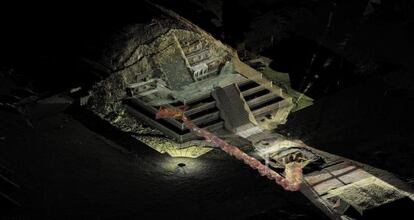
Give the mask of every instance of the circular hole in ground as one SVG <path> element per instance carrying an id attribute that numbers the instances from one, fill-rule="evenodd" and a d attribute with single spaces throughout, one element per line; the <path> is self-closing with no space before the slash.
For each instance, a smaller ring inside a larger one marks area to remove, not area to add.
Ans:
<path id="1" fill-rule="evenodd" d="M 185 167 L 187 165 L 184 163 L 178 163 L 177 166 L 180 167 Z"/>

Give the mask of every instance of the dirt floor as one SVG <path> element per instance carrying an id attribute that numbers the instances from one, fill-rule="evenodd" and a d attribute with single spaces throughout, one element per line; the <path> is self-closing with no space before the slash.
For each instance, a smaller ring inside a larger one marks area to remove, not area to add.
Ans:
<path id="1" fill-rule="evenodd" d="M 71 111 L 68 113 L 60 113 L 32 120 L 33 128 L 27 125 L 24 119 L 19 115 L 0 112 L 0 133 L 4 138 L 0 143 L 0 160 L 2 165 L 15 171 L 14 180 L 21 186 L 21 190 L 9 191 L 22 207 L 13 206 L 2 200 L 2 207 L 10 207 L 0 212 L 8 219 L 24 218 L 63 219 L 83 218 L 94 219 L 120 219 L 155 218 L 164 217 L 186 219 L 244 219 L 260 217 L 271 219 L 323 219 L 324 215 L 299 193 L 285 192 L 278 186 L 237 161 L 223 155 L 223 159 L 195 159 L 173 158 L 163 155 L 137 142 L 126 134 L 118 132 L 112 128 L 91 120 L 89 128 L 82 124 L 84 120 Z M 184 162 L 184 167 L 177 166 Z M 99 130 L 99 134 L 93 131 Z"/>

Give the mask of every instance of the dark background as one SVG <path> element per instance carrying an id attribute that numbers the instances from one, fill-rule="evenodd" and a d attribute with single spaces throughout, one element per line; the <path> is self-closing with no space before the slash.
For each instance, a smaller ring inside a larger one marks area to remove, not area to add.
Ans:
<path id="1" fill-rule="evenodd" d="M 378 167 L 394 173 L 411 184 L 414 178 L 413 161 L 414 84 L 413 73 L 414 68 L 413 43 L 414 35 L 413 0 L 382 0 L 380 4 L 371 4 L 372 10 L 367 10 L 368 1 L 352 0 L 290 0 L 202 1 L 190 0 L 176 1 L 160 0 L 156 2 L 173 10 L 211 33 L 218 39 L 238 49 L 243 60 L 260 53 L 274 60 L 270 65 L 276 70 L 290 73 L 293 88 L 301 91 L 312 82 L 306 94 L 315 99 L 315 105 L 291 115 L 287 124 L 279 128 L 279 132 L 302 140 L 313 147 Z M 21 186 L 20 190 L 9 189 L 2 184 L 0 192 L 10 192 L 22 205 L 18 207 L 2 200 L 2 212 L 9 218 L 132 218 L 146 217 L 201 218 L 214 219 L 219 218 L 320 219 L 324 216 L 299 193 L 288 193 L 231 158 L 187 160 L 172 159 L 141 145 L 102 122 L 83 112 L 72 110 L 50 115 L 48 111 L 32 119 L 33 127 L 27 125 L 24 118 L 16 113 L 0 110 L 0 158 L 1 164 L 15 171 L 13 177 Z M 28 87 L 41 94 L 52 94 L 90 83 L 90 79 L 79 60 L 83 56 L 99 56 L 114 31 L 126 25 L 147 21 L 156 12 L 142 1 L 127 4 L 118 2 L 87 4 L 65 4 L 61 3 L 5 5 L 1 7 L 0 68 L 4 76 L 12 70 L 12 80 L 1 78 L 2 100 L 9 94 L 9 86 Z M 188 165 L 185 171 L 174 169 L 175 164 L 183 161 Z M 333 13 L 331 25 L 327 27 L 329 13 Z M 221 12 L 219 17 L 215 10 L 218 3 Z M 134 154 L 124 149 L 135 149 Z M 221 21 L 219 26 L 213 19 Z M 169 163 L 173 168 L 164 166 Z"/>

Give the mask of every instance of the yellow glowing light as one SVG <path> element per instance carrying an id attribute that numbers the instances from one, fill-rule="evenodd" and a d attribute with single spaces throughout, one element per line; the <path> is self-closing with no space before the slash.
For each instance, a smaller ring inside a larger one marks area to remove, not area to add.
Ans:
<path id="1" fill-rule="evenodd" d="M 170 139 L 157 137 L 139 137 L 137 136 L 136 138 L 149 146 L 155 150 L 163 154 L 166 153 L 172 157 L 176 157 L 195 158 L 199 157 L 204 154 L 205 154 L 213 149 L 209 147 L 196 146 L 180 147 L 180 144 Z"/>
<path id="2" fill-rule="evenodd" d="M 196 158 L 210 151 L 212 148 L 201 147 L 191 146 L 193 147 L 182 148 L 184 149 L 172 148 L 168 148 L 164 150 L 171 156 L 174 157 L 179 157 Z"/>

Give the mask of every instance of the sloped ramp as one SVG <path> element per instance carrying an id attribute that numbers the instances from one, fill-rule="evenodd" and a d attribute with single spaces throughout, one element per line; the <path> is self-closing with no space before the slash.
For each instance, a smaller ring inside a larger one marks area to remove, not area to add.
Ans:
<path id="1" fill-rule="evenodd" d="M 240 136 L 246 137 L 262 131 L 257 127 L 257 123 L 254 116 L 246 102 L 243 97 L 239 89 L 236 84 L 233 84 L 222 88 L 218 87 L 212 92 L 212 95 L 216 101 L 216 106 L 220 111 L 220 115 L 224 122 L 224 127 Z"/>

